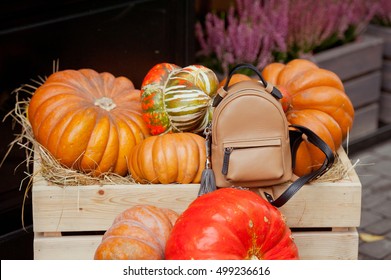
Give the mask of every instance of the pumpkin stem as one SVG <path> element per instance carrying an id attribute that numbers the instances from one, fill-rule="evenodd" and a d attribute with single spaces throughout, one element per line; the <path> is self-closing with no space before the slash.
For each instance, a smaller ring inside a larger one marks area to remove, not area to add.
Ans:
<path id="1" fill-rule="evenodd" d="M 107 111 L 111 111 L 113 109 L 117 106 L 113 101 L 111 98 L 106 97 L 102 97 L 95 100 L 94 105 L 99 107 Z"/>

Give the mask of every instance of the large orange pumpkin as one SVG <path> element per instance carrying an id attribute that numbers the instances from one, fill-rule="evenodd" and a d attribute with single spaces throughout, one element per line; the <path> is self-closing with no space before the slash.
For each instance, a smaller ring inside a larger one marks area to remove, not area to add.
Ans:
<path id="1" fill-rule="evenodd" d="M 136 181 L 144 182 L 170 184 L 171 183 L 199 183 L 201 179 L 201 175 L 204 168 L 206 159 L 205 142 L 203 138 L 196 134 L 189 132 L 185 133 L 172 133 L 160 135 L 150 136 L 141 143 L 134 147 L 129 158 L 129 163 L 130 173 Z"/>
<path id="2" fill-rule="evenodd" d="M 132 147 L 141 142 L 148 135 L 148 130 L 141 116 L 141 110 L 140 91 L 136 89 L 131 81 L 124 77 L 115 77 L 109 73 L 98 73 L 91 69 L 82 69 L 80 70 L 66 70 L 54 73 L 36 90 L 29 103 L 28 116 L 36 140 L 50 152 L 59 162 L 68 167 L 97 175 L 108 171 L 123 175 L 127 174 L 127 158 Z"/>
<path id="3" fill-rule="evenodd" d="M 100 243 L 95 252 L 94 259 L 101 260 L 103 259 L 108 260 L 120 259 L 125 260 L 161 260 L 165 258 L 164 252 L 166 243 L 178 215 L 175 211 L 169 209 L 148 205 L 137 205 L 127 209 L 118 215 L 114 220 L 112 225 L 105 233 Z"/>
<path id="4" fill-rule="evenodd" d="M 334 152 L 341 146 L 353 124 L 354 114 L 354 108 L 349 98 L 344 91 L 343 83 L 336 74 L 328 70 L 320 68 L 311 61 L 303 59 L 295 59 L 286 64 L 278 63 L 272 63 L 266 66 L 262 72 L 264 79 L 278 87 L 283 95 L 282 103 L 286 111 L 286 115 L 289 123 L 301 125 L 306 127 L 312 130 L 326 142 Z M 324 154 L 317 148 L 308 142 L 303 141 L 297 152 L 296 166 L 294 172 L 297 175 L 301 176 L 319 168 L 324 160 Z"/>

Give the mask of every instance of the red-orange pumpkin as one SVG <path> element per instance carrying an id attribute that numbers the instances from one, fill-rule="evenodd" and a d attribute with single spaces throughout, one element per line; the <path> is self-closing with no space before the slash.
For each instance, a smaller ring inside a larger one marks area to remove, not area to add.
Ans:
<path id="1" fill-rule="evenodd" d="M 127 161 L 131 148 L 142 141 L 149 133 L 145 123 L 141 116 L 141 110 L 140 91 L 136 89 L 131 81 L 124 77 L 115 77 L 109 73 L 98 73 L 91 69 L 82 69 L 80 70 L 66 70 L 54 73 L 36 90 L 29 103 L 28 116 L 36 140 L 50 152 L 59 162 L 68 167 L 97 175 L 110 171 L 124 176 L 127 172 Z"/>
<path id="2" fill-rule="evenodd" d="M 112 225 L 105 233 L 100 243 L 95 252 L 94 259 L 99 260 L 152 260 L 161 260 L 165 258 L 164 252 L 167 239 L 178 216 L 176 212 L 170 209 L 157 207 L 150 205 L 136 205 L 120 213 L 115 219 Z"/>
<path id="3" fill-rule="evenodd" d="M 285 65 L 281 63 L 272 63 L 266 66 L 262 73 L 265 79 L 278 87 L 283 95 L 282 103 L 289 123 L 301 125 L 307 127 L 312 130 L 324 140 L 334 152 L 339 148 L 346 137 L 353 124 L 354 114 L 354 108 L 349 98 L 344 91 L 343 84 L 336 74 L 328 70 L 320 68 L 311 61 L 303 59 L 297 59 L 291 61 Z M 313 145 L 304 141 L 300 146 L 297 153 L 297 159 L 294 174 L 301 176 L 319 168 L 319 166 L 323 163 L 325 155 Z"/>
<path id="4" fill-rule="evenodd" d="M 205 142 L 203 138 L 196 134 L 188 132 L 182 133 L 171 133 L 162 135 L 150 136 L 142 142 L 134 147 L 129 158 L 129 167 L 131 175 L 136 181 L 140 182 L 161 183 L 165 184 L 176 183 L 199 183 L 201 179 L 201 175 L 204 168 L 206 159 Z"/>
<path id="5" fill-rule="evenodd" d="M 223 260 L 265 259 L 269 260 L 276 259 L 298 259 L 298 249 L 291 236 L 291 232 L 282 215 L 276 208 L 252 191 L 229 188 L 222 188 L 199 197 L 180 215 L 173 228 L 166 245 L 166 259 L 194 260 L 204 260 L 208 259 Z"/>

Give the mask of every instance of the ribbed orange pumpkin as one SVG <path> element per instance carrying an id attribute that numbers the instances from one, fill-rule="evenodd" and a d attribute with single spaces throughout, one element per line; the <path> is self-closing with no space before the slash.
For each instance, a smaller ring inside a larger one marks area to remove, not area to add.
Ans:
<path id="1" fill-rule="evenodd" d="M 134 147 L 129 158 L 129 164 L 130 172 L 134 179 L 139 182 L 144 182 L 168 184 L 173 183 L 199 183 L 206 159 L 205 142 L 202 137 L 196 134 L 188 132 L 183 133 L 173 133 L 148 137 L 141 143 Z"/>
<path id="2" fill-rule="evenodd" d="M 285 109 L 287 118 L 290 123 L 304 126 L 312 130 L 324 140 L 334 152 L 338 149 L 347 136 L 348 132 L 352 127 L 354 116 L 354 109 L 350 100 L 344 91 L 343 85 L 338 76 L 334 73 L 325 69 L 322 69 L 312 62 L 304 59 L 295 59 L 286 64 L 272 63 L 266 66 L 262 73 L 265 79 L 278 87 L 283 95 L 282 101 Z M 313 145 L 307 142 L 303 142 L 298 149 L 295 174 L 301 176 L 319 168 L 324 160 L 324 156 L 322 152 Z"/>
<path id="3" fill-rule="evenodd" d="M 36 90 L 29 104 L 28 117 L 36 140 L 48 150 L 59 162 L 68 167 L 98 175 L 108 171 L 123 175 L 127 174 L 127 158 L 132 147 L 141 142 L 145 137 L 149 136 L 147 127 L 141 116 L 140 91 L 134 88 L 133 83 L 125 77 L 115 77 L 109 73 L 98 73 L 91 69 L 82 69 L 80 70 L 66 70 L 54 73 Z"/>
<path id="4" fill-rule="evenodd" d="M 112 225 L 105 233 L 100 243 L 95 252 L 94 259 L 99 260 L 161 260 L 165 258 L 164 254 L 166 242 L 169 236 L 173 226 L 179 215 L 174 211 L 169 209 L 156 207 L 149 205 L 136 205 L 120 213 L 115 219 Z"/>

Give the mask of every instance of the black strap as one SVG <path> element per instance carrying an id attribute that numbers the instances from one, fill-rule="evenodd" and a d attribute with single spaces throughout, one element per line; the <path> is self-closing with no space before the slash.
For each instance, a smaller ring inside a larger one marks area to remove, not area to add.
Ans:
<path id="1" fill-rule="evenodd" d="M 234 73 L 241 69 L 249 69 L 256 73 L 260 80 L 264 86 L 266 88 L 268 84 L 264 79 L 261 73 L 254 65 L 246 63 L 242 63 L 244 64 L 237 64 L 234 68 L 233 67 L 229 73 L 224 86 L 223 87 L 226 92 L 227 92 L 229 83 Z M 282 95 L 280 91 L 275 87 L 274 86 L 271 92 L 271 95 L 277 99 L 281 99 Z M 214 99 L 212 107 L 216 107 L 220 103 L 223 98 L 223 97 L 218 94 L 217 94 Z"/>
<path id="2" fill-rule="evenodd" d="M 284 205 L 303 185 L 326 172 L 333 163 L 335 158 L 334 154 L 328 145 L 317 135 L 312 131 L 304 126 L 296 125 L 289 125 L 297 130 L 290 130 L 291 151 L 292 153 L 292 159 L 293 165 L 295 162 L 297 149 L 299 145 L 303 140 L 302 136 L 305 134 L 309 142 L 313 144 L 317 147 L 324 153 L 326 157 L 324 162 L 321 167 L 317 170 L 301 177 L 300 177 L 294 182 L 275 200 L 273 200 L 273 197 L 269 194 L 265 192 L 264 194 L 269 202 L 276 207 L 280 207 Z"/>

